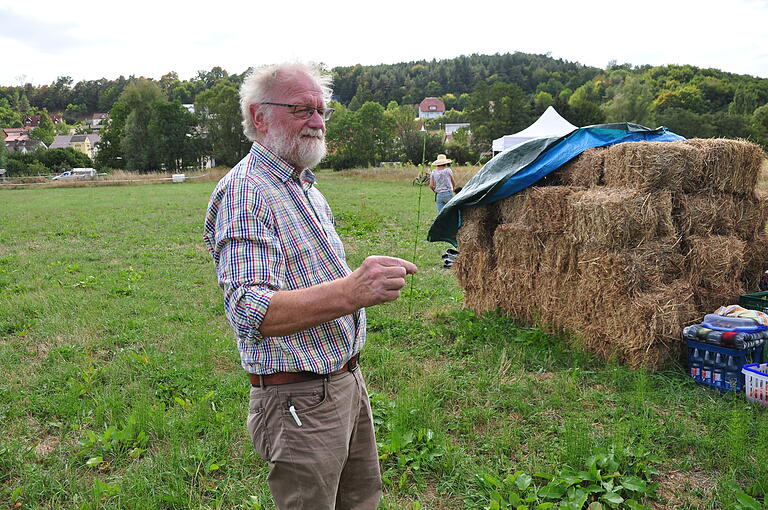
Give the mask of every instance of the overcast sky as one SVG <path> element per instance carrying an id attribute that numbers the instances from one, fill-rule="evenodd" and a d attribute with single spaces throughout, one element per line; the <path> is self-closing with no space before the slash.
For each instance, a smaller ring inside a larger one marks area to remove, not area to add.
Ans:
<path id="1" fill-rule="evenodd" d="M 612 60 L 635 65 L 687 64 L 768 78 L 768 0 L 668 0 L 664 2 L 641 2 L 582 0 L 543 0 L 522 2 L 507 0 L 428 1 L 410 0 L 309 2 L 305 0 L 260 1 L 218 0 L 205 2 L 158 0 L 69 2 L 58 0 L 0 0 L 0 85 L 49 84 L 59 76 L 70 76 L 76 81 L 134 75 L 156 78 L 175 70 L 182 80 L 192 78 L 197 71 L 219 66 L 231 73 L 241 73 L 250 66 L 295 59 L 319 61 L 330 67 L 360 63 L 364 65 L 450 58 L 461 55 L 516 52 L 542 54 L 603 68 Z"/>

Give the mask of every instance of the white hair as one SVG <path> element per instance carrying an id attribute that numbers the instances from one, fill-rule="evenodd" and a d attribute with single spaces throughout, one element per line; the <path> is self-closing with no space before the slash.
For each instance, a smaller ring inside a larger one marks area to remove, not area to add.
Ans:
<path id="1" fill-rule="evenodd" d="M 332 76 L 327 73 L 323 73 L 319 65 L 312 63 L 289 62 L 279 64 L 269 65 L 251 69 L 245 76 L 240 89 L 240 103 L 244 135 L 251 141 L 257 140 L 259 136 L 251 120 L 250 111 L 250 105 L 269 101 L 274 90 L 279 88 L 289 79 L 297 73 L 303 73 L 313 78 L 321 89 L 325 103 L 330 102 L 332 91 Z"/>

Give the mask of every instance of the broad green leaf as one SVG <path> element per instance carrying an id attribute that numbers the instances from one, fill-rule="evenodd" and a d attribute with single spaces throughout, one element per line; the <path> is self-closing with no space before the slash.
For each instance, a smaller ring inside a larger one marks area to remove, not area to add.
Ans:
<path id="1" fill-rule="evenodd" d="M 747 494 L 742 491 L 738 491 L 736 494 L 736 498 L 740 504 L 744 506 L 744 510 L 760 510 L 764 507 L 756 500 Z"/>
<path id="2" fill-rule="evenodd" d="M 518 475 L 515 481 L 516 486 L 521 490 L 525 490 L 529 487 L 532 482 L 532 477 L 524 473 Z"/>
<path id="3" fill-rule="evenodd" d="M 584 491 L 578 488 L 571 487 L 568 491 L 568 501 L 575 503 L 580 510 L 586 502 L 589 495 Z"/>
<path id="4" fill-rule="evenodd" d="M 552 482 L 538 491 L 538 495 L 543 498 L 552 499 L 559 499 L 566 493 L 566 489 L 562 484 Z"/>
<path id="5" fill-rule="evenodd" d="M 617 493 L 613 492 L 606 492 L 600 499 L 605 501 L 613 505 L 617 505 L 621 504 L 624 500 L 622 496 Z"/>
<path id="6" fill-rule="evenodd" d="M 574 475 L 570 476 L 564 476 L 560 478 L 561 481 L 565 483 L 565 485 L 570 487 L 571 486 L 575 484 L 578 484 L 584 481 L 581 477 Z"/>
<path id="7" fill-rule="evenodd" d="M 603 510 L 603 506 L 601 503 L 597 502 L 592 502 L 587 508 L 587 510 Z"/>
<path id="8" fill-rule="evenodd" d="M 631 491 L 644 493 L 648 491 L 648 488 L 646 484 L 643 480 L 636 476 L 630 475 L 621 478 L 620 482 L 623 487 Z"/>
<path id="9" fill-rule="evenodd" d="M 545 502 L 540 504 L 535 507 L 535 510 L 547 510 L 554 507 L 554 503 L 549 502 Z"/>
<path id="10" fill-rule="evenodd" d="M 90 467 L 94 467 L 100 465 L 103 461 L 103 457 L 99 456 L 94 456 L 96 457 L 92 457 L 87 460 L 86 465 Z"/>

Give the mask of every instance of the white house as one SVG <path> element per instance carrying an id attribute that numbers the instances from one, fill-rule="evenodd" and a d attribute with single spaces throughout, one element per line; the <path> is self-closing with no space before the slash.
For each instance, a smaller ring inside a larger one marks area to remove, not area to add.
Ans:
<path id="1" fill-rule="evenodd" d="M 419 105 L 419 119 L 432 118 L 443 116 L 446 110 L 445 106 L 442 100 L 434 97 L 428 97 L 423 99 Z"/>

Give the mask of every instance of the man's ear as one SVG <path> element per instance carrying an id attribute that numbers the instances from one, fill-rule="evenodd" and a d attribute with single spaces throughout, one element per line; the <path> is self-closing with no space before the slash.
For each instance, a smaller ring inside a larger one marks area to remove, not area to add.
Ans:
<path id="1" fill-rule="evenodd" d="M 262 133 L 266 133 L 266 125 L 263 111 L 259 111 L 257 105 L 251 104 L 249 107 L 249 112 L 251 121 L 253 125 L 257 132 Z"/>

